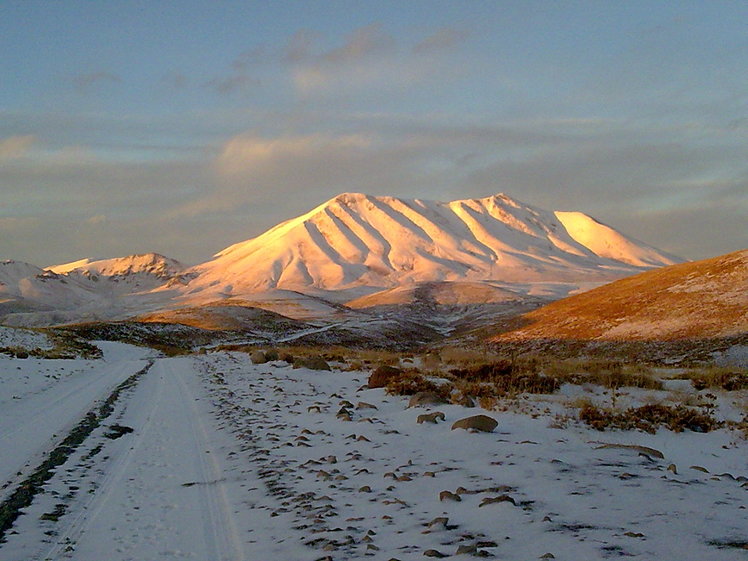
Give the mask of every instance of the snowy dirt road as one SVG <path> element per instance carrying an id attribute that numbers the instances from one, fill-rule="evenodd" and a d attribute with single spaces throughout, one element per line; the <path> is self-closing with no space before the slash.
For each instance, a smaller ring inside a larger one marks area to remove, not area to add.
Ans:
<path id="1" fill-rule="evenodd" d="M 265 509 L 253 509 L 249 503 L 255 493 L 265 494 L 264 485 L 237 456 L 238 441 L 218 426 L 203 388 L 203 381 L 193 358 L 159 359 L 133 390 L 121 398 L 108 422 L 95 431 L 48 483 L 45 490 L 17 521 L 5 544 L 0 544 L 0 558 L 4 561 L 73 559 L 81 561 L 116 561 L 170 558 L 218 561 L 242 561 L 246 559 L 269 559 L 285 546 L 287 528 Z M 134 430 L 117 438 L 106 437 L 112 426 L 129 427 Z"/>
<path id="2" fill-rule="evenodd" d="M 567 428 L 549 427 L 549 418 L 510 412 L 487 412 L 500 423 L 493 434 L 449 430 L 453 420 L 481 411 L 445 403 L 437 407 L 448 420 L 435 424 L 417 422 L 426 409 L 406 407 L 408 399 L 365 387 L 367 372 L 313 371 L 279 362 L 253 366 L 245 353 L 215 353 L 156 360 L 135 386 L 120 393 L 111 413 L 56 471 L 0 544 L 1 561 L 138 561 L 164 559 L 210 561 L 419 560 L 429 557 L 467 558 L 472 555 L 518 560 L 545 558 L 605 560 L 615 558 L 737 561 L 745 558 L 748 467 L 744 441 L 733 432 L 648 434 L 629 431 L 602 434 L 571 422 Z M 638 454 L 636 445 L 660 449 L 662 458 Z M 624 446 L 599 448 L 600 439 Z"/>
<path id="3" fill-rule="evenodd" d="M 0 500 L 24 477 L 68 430 L 81 419 L 97 400 L 106 397 L 113 388 L 142 367 L 147 351 L 115 343 L 100 343 L 105 355 L 105 360 L 57 360 L 47 361 L 35 359 L 15 360 L 3 358 L 1 364 L 6 371 L 0 379 L 0 484 Z M 43 375 L 47 371 L 55 373 Z"/>

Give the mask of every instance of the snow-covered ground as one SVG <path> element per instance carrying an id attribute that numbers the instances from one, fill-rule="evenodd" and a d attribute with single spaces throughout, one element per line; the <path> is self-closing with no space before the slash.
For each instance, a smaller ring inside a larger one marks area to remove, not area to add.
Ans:
<path id="1" fill-rule="evenodd" d="M 46 335 L 41 333 L 26 329 L 13 328 L 4 326 L 0 326 L 0 347 L 12 347 L 17 346 L 29 349 L 37 348 L 50 348 L 51 345 Z"/>
<path id="2" fill-rule="evenodd" d="M 220 560 L 413 559 L 457 555 L 458 551 L 505 559 L 593 559 L 745 560 L 745 550 L 723 545 L 747 542 L 746 478 L 748 474 L 748 443 L 735 432 L 677 433 L 597 432 L 572 422 L 564 428 L 553 428 L 551 415 L 489 412 L 500 424 L 492 434 L 449 429 L 455 420 L 485 411 L 452 405 L 437 406 L 447 420 L 438 424 L 416 423 L 424 408 L 407 408 L 407 400 L 364 387 L 368 373 L 295 369 L 281 362 L 253 366 L 245 354 L 216 353 L 158 360 L 133 389 L 123 392 L 110 415 L 58 470 L 0 545 L 0 560 L 73 559 L 77 561 L 175 559 Z M 143 364 L 143 350 L 118 346 L 120 357 L 96 367 L 82 361 L 67 361 L 79 374 L 60 374 L 59 384 L 92 371 L 131 371 L 133 363 Z M 23 363 L 29 377 L 44 376 L 46 367 L 57 373 L 59 364 L 7 360 L 4 368 Z M 661 451 L 664 459 L 629 448 L 599 448 L 601 442 L 645 446 Z M 28 452 L 3 442 L 3 454 L 22 464 Z M 110 439 L 113 424 L 133 428 L 133 432 Z M 336 416 L 342 406 L 352 412 L 350 422 Z M 30 390 L 16 401 L 23 404 L 39 393 Z M 444 490 L 461 500 L 439 499 Z M 6 407 L 0 407 L 0 422 L 7 423 Z"/>
<path id="3" fill-rule="evenodd" d="M 142 361 L 148 351 L 115 343 L 99 342 L 104 354 L 104 360 L 76 360 L 12 359 L 0 353 L 0 451 L 0 500 L 37 465 L 45 453 L 64 438 L 65 434 L 82 419 L 95 403 L 108 395 L 114 387 L 142 367 Z"/>

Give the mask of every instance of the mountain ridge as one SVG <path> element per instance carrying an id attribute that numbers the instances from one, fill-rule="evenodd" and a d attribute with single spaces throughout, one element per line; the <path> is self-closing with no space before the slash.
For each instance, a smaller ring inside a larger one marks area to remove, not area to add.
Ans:
<path id="1" fill-rule="evenodd" d="M 503 194 L 447 202 L 343 192 L 298 217 L 286 220 L 256 237 L 230 245 L 202 264 L 190 267 L 155 252 L 108 259 L 84 259 L 44 268 L 7 261 L 0 269 L 0 319 L 22 325 L 52 325 L 77 321 L 126 319 L 163 310 L 182 309 L 244 299 L 297 319 L 339 314 L 341 305 L 371 294 L 382 293 L 368 303 L 402 300 L 424 301 L 446 299 L 458 305 L 514 302 L 521 299 L 536 305 L 538 297 L 553 299 L 648 269 L 682 260 L 636 240 L 580 212 L 548 211 L 533 207 Z M 402 287 L 408 289 L 398 295 L 386 292 Z M 432 283 L 430 288 L 417 288 L 425 283 Z"/>
<path id="2" fill-rule="evenodd" d="M 359 193 L 342 193 L 298 217 L 283 222 L 256 237 L 232 245 L 217 253 L 214 259 L 192 268 L 197 277 L 192 286 L 201 290 L 224 283 L 227 294 L 239 289 L 249 292 L 277 288 L 312 288 L 338 290 L 362 286 L 389 288 L 405 283 L 440 281 L 500 280 L 514 282 L 550 280 L 574 281 L 592 277 L 605 281 L 648 268 L 676 263 L 683 260 L 630 238 L 582 213 L 552 213 L 522 203 L 504 194 L 477 199 L 461 199 L 447 202 L 391 197 L 377 197 Z M 578 241 L 602 237 L 589 247 Z"/>

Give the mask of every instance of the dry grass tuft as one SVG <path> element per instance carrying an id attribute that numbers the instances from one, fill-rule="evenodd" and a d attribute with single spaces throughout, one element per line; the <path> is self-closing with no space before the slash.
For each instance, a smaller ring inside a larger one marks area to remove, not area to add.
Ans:
<path id="1" fill-rule="evenodd" d="M 547 394 L 553 393 L 559 389 L 561 382 L 557 379 L 538 372 L 537 365 L 532 362 L 519 363 L 505 360 L 463 369 L 452 369 L 450 373 L 457 387 L 467 394 L 479 397 L 500 397 L 522 393 Z"/>
<path id="2" fill-rule="evenodd" d="M 426 378 L 417 370 L 414 369 L 403 372 L 402 375 L 394 379 L 390 380 L 385 389 L 390 395 L 413 395 L 420 392 L 432 392 L 448 400 L 452 387 L 450 383 L 438 384 L 433 381 Z"/>
<path id="3" fill-rule="evenodd" d="M 582 360 L 549 361 L 545 366 L 545 372 L 549 375 L 557 377 L 565 382 L 574 384 L 593 383 L 611 389 L 616 389 L 622 387 L 635 387 L 649 389 L 662 389 L 662 382 L 654 377 L 646 366 L 625 364 L 619 361 L 594 359 Z"/>
<path id="4" fill-rule="evenodd" d="M 748 389 L 748 370 L 744 369 L 717 367 L 703 367 L 696 369 L 690 370 L 679 376 L 682 379 L 690 379 L 692 384 L 695 389 L 700 390 L 708 388 L 719 388 L 729 391 Z"/>
<path id="5" fill-rule="evenodd" d="M 625 430 L 640 430 L 650 433 L 655 433 L 659 427 L 663 426 L 675 432 L 686 430 L 697 432 L 709 432 L 724 425 L 709 414 L 700 412 L 682 405 L 678 405 L 670 407 L 663 405 L 647 405 L 636 408 L 630 408 L 622 412 L 601 409 L 592 405 L 586 405 L 580 410 L 579 419 L 594 428 L 601 431 L 613 428 Z"/>

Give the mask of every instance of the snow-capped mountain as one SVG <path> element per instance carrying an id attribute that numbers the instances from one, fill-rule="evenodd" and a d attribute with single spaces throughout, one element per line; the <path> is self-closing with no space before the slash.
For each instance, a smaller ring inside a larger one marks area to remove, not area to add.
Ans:
<path id="1" fill-rule="evenodd" d="M 167 303 L 174 291 L 151 292 L 180 279 L 185 267 L 178 261 L 153 253 L 103 260 L 85 259 L 44 269 L 25 263 L 14 261 L 0 262 L 0 321 L 23 325 L 46 325 L 85 320 L 107 319 L 149 310 Z"/>
<path id="2" fill-rule="evenodd" d="M 383 288 L 429 281 L 580 282 L 602 282 L 651 268 L 683 261 L 629 237 L 579 212 L 549 212 L 527 205 L 502 194 L 480 199 L 469 199 L 444 202 L 344 193 L 305 214 L 280 224 L 257 237 L 231 246 L 217 254 L 214 259 L 195 268 L 196 278 L 188 285 L 188 292 L 209 289 L 229 295 L 277 288 L 339 290 L 363 286 Z"/>
<path id="3" fill-rule="evenodd" d="M 255 238 L 228 247 L 206 263 L 189 268 L 174 260 L 154 253 L 102 260 L 85 259 L 42 269 L 21 262 L 0 263 L 0 321 L 20 325 L 49 325 L 76 321 L 122 319 L 155 312 L 237 301 L 299 319 L 349 316 L 353 310 L 341 305 L 364 296 L 382 292 L 380 305 L 393 299 L 423 301 L 423 283 L 433 283 L 428 290 L 437 304 L 443 293 L 460 305 L 521 300 L 552 299 L 651 268 L 672 264 L 682 260 L 635 240 L 579 212 L 549 212 L 525 204 L 501 194 L 485 198 L 444 202 L 343 193 L 299 217 L 284 222 Z M 372 299 L 357 302 L 357 307 L 375 306 Z"/>
<path id="4" fill-rule="evenodd" d="M 151 277 L 162 281 L 170 279 L 182 273 L 186 268 L 183 264 L 175 260 L 156 253 L 147 253 L 118 258 L 98 260 L 84 259 L 65 264 L 48 267 L 47 270 L 58 274 L 70 275 L 76 273 L 91 278 L 107 277 L 111 279 L 123 279 L 137 275 L 141 277 Z"/>

